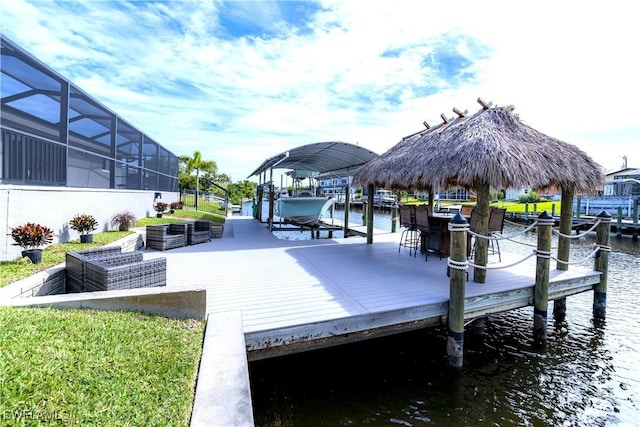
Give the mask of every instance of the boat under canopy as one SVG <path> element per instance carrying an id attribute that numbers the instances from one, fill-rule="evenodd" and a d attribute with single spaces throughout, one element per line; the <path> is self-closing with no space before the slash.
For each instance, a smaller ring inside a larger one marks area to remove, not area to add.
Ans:
<path id="1" fill-rule="evenodd" d="M 309 227 L 313 227 L 317 226 L 319 222 L 327 213 L 336 200 L 332 198 L 320 197 L 290 197 L 288 198 L 280 198 L 274 202 L 274 211 L 275 215 L 288 222 L 298 225 Z"/>

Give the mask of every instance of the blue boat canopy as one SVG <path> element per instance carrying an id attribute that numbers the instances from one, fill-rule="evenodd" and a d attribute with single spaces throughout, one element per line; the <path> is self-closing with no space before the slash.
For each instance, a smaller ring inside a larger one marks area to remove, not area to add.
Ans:
<path id="1" fill-rule="evenodd" d="M 298 147 L 279 154 L 264 161 L 249 177 L 257 176 L 270 169 L 287 169 L 316 172 L 318 176 L 326 177 L 337 176 L 348 176 L 360 167 L 379 155 L 360 146 L 343 142 L 319 142 Z"/>

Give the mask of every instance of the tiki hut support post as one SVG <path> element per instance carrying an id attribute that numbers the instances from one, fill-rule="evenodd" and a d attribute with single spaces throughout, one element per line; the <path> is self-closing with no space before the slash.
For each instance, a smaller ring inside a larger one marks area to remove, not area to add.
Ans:
<path id="1" fill-rule="evenodd" d="M 488 227 L 490 208 L 489 209 L 490 189 L 490 184 L 484 181 L 479 181 L 477 185 L 477 203 L 476 207 L 477 223 L 477 233 L 484 236 L 488 236 Z M 488 240 L 480 238 L 476 240 L 476 248 L 475 252 L 474 263 L 481 266 L 486 266 L 488 259 Z M 474 282 L 481 283 L 485 283 L 486 279 L 486 269 L 482 268 L 474 268 Z"/>
<path id="2" fill-rule="evenodd" d="M 369 184 L 367 188 L 368 188 L 368 193 L 367 202 L 368 208 L 366 212 L 367 239 L 367 244 L 373 244 L 373 226 L 374 226 L 373 222 L 374 206 L 374 194 L 375 188 L 373 184 Z"/>
<path id="3" fill-rule="evenodd" d="M 607 211 L 602 211 L 597 217 L 600 222 L 596 230 L 596 243 L 599 249 L 596 255 L 595 264 L 595 270 L 601 272 L 600 283 L 595 286 L 594 291 L 594 295 L 593 312 L 595 320 L 604 320 L 606 317 L 606 299 L 608 279 L 608 258 L 610 250 L 610 232 L 611 216 Z"/>
<path id="4" fill-rule="evenodd" d="M 464 318 L 465 285 L 468 265 L 467 256 L 467 233 L 469 228 L 469 224 L 463 216 L 457 213 L 453 218 L 449 224 L 449 229 L 451 233 L 450 246 L 450 256 L 448 265 L 450 274 L 450 293 L 448 311 L 448 325 L 447 354 L 449 365 L 456 368 L 461 368 L 463 363 Z"/>
<path id="5" fill-rule="evenodd" d="M 566 262 L 569 260 L 570 248 L 570 241 L 569 237 L 564 237 L 571 235 L 572 229 L 574 192 L 573 188 L 562 188 L 560 213 L 559 233 L 557 259 Z M 566 313 L 566 298 L 555 299 L 553 305 L 553 315 L 556 320 L 564 320 Z M 556 266 L 557 270 L 568 270 L 568 264 L 558 262 Z"/>
<path id="6" fill-rule="evenodd" d="M 535 345 L 542 346 L 546 344 L 547 340 L 547 317 L 548 305 L 549 283 L 549 268 L 551 252 L 552 230 L 554 223 L 553 218 L 545 211 L 538 216 L 538 231 L 536 275 L 534 293 L 534 325 L 533 336 Z"/>
<path id="7" fill-rule="evenodd" d="M 431 214 L 435 212 L 434 201 L 435 197 L 434 194 L 434 190 L 432 186 L 428 186 L 430 187 L 427 187 L 428 195 L 428 201 L 429 209 L 431 210 Z"/>
<path id="8" fill-rule="evenodd" d="M 344 216 L 344 222 L 343 226 L 344 228 L 343 232 L 344 238 L 350 237 L 349 236 L 349 226 L 348 228 L 349 222 L 350 200 L 350 188 L 348 185 L 345 187 Z"/>

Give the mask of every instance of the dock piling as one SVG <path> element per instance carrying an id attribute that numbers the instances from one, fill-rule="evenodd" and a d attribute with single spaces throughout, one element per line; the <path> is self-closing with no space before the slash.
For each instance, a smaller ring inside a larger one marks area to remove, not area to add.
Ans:
<path id="1" fill-rule="evenodd" d="M 545 211 L 538 216 L 538 228 L 537 232 L 538 238 L 536 254 L 537 254 L 536 275 L 534 293 L 534 324 L 533 337 L 535 345 L 542 346 L 546 344 L 547 340 L 547 333 L 546 329 L 547 325 L 548 298 L 549 290 L 549 269 L 551 253 L 552 229 L 554 222 L 553 217 Z"/>
<path id="2" fill-rule="evenodd" d="M 374 187 L 371 183 L 368 187 L 368 193 L 367 204 L 363 206 L 363 209 L 366 209 L 366 222 L 362 225 L 366 225 L 367 235 L 367 244 L 372 244 L 373 242 L 374 213 Z"/>
<path id="3" fill-rule="evenodd" d="M 600 250 L 597 252 L 594 264 L 594 270 L 601 272 L 600 281 L 594 288 L 593 316 L 597 320 L 604 320 L 606 317 L 606 300 L 608 276 L 608 258 L 610 250 L 610 230 L 611 216 L 607 211 L 602 211 L 597 217 L 600 223 L 596 229 L 596 243 Z"/>
<path id="4" fill-rule="evenodd" d="M 344 228 L 343 232 L 344 238 L 350 237 L 349 236 L 349 230 L 348 226 L 350 218 L 349 219 L 350 207 L 350 191 L 349 186 L 346 186 L 345 189 L 344 213 Z"/>
<path id="5" fill-rule="evenodd" d="M 553 315 L 555 320 L 559 322 L 565 320 L 566 316 L 566 297 L 562 297 L 564 298 L 560 298 L 553 301 Z"/>
<path id="6" fill-rule="evenodd" d="M 458 213 L 452 218 L 449 224 L 449 229 L 451 233 L 450 244 L 450 257 L 448 262 L 448 266 L 450 270 L 450 293 L 448 311 L 448 328 L 449 332 L 447 342 L 447 355 L 450 367 L 461 368 L 463 363 L 464 318 L 465 285 L 468 265 L 467 256 L 467 233 L 469 225 L 466 219 Z"/>
<path id="7" fill-rule="evenodd" d="M 618 206 L 617 210 L 616 227 L 616 237 L 621 239 L 622 235 L 622 218 L 623 216 L 622 211 L 622 207 Z"/>
<path id="8" fill-rule="evenodd" d="M 634 199 L 633 204 L 633 215 L 632 220 L 634 225 L 637 225 L 639 221 L 639 209 L 640 197 L 636 196 Z M 634 242 L 638 240 L 638 228 L 634 226 L 632 234 L 632 239 Z"/>
<path id="9" fill-rule="evenodd" d="M 558 260 L 566 262 L 569 260 L 570 248 L 570 236 L 572 232 L 573 216 L 573 208 L 574 190 L 571 188 L 567 189 L 563 188 L 561 195 L 559 230 L 557 257 Z M 553 309 L 553 315 L 556 320 L 564 320 L 566 313 L 566 298 L 562 298 L 554 300 Z M 561 270 L 568 270 L 568 264 L 557 262 L 556 269 Z"/>

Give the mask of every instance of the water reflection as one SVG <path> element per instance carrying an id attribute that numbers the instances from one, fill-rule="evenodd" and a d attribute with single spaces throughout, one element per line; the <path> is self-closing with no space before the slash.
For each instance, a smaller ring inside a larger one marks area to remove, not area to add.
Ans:
<path id="1" fill-rule="evenodd" d="M 563 321 L 548 319 L 548 345 L 540 350 L 532 346 L 533 309 L 529 307 L 488 317 L 482 335 L 474 335 L 468 327 L 465 336 L 464 368 L 460 371 L 451 370 L 447 365 L 445 353 L 446 333 L 443 328 L 434 328 L 328 349 L 250 363 L 256 426 L 334 426 L 527 425 L 637 425 L 640 418 L 640 372 L 638 368 L 640 313 L 638 306 L 640 299 L 640 244 L 627 237 L 619 239 L 612 235 L 607 302 L 607 320 L 595 324 L 592 315 L 593 294 L 589 292 L 567 298 L 567 315 Z M 592 234 L 572 241 L 571 259 L 579 259 L 591 253 L 595 238 Z M 530 252 L 531 248 L 504 242 L 504 250 Z M 530 233 L 517 239 L 535 245 L 536 233 Z M 506 224 L 504 234 L 508 236 L 521 228 Z"/>

